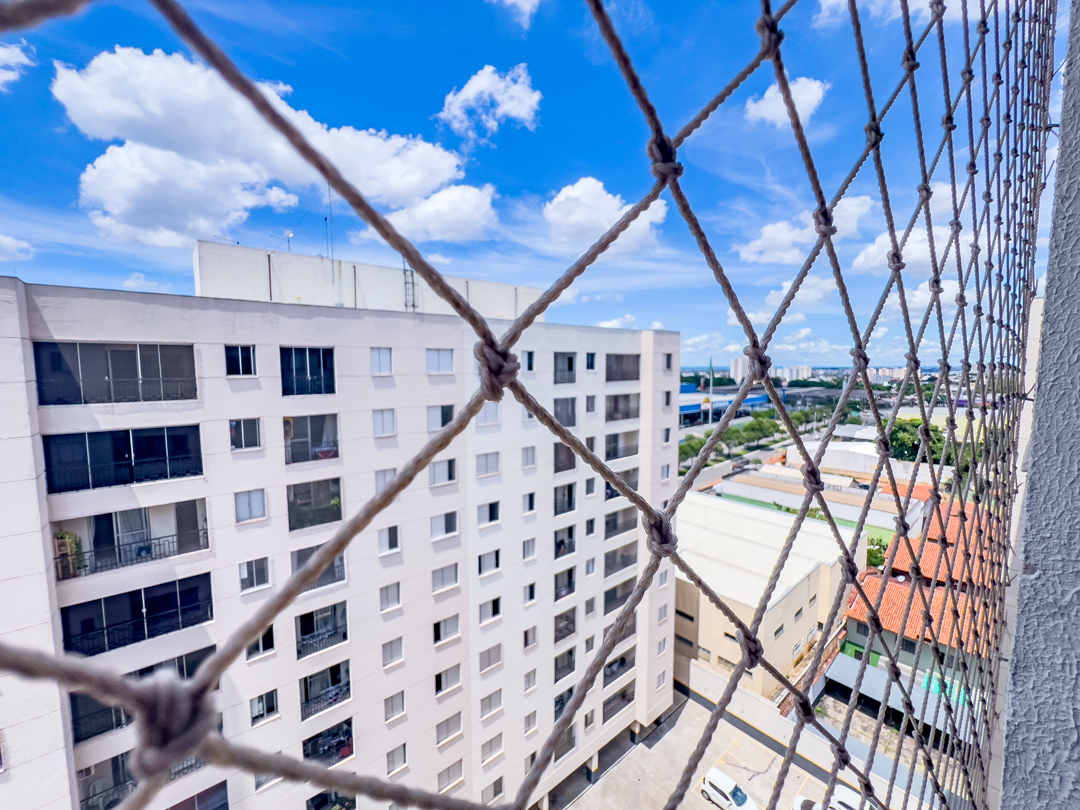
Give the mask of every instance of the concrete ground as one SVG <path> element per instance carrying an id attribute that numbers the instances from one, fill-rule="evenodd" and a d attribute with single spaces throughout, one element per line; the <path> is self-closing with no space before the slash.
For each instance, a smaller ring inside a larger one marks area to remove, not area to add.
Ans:
<path id="1" fill-rule="evenodd" d="M 617 808 L 660 810 L 677 783 L 688 757 L 696 745 L 709 717 L 709 711 L 693 701 L 686 701 L 677 712 L 572 803 L 573 810 L 613 810 Z M 687 810 L 715 810 L 715 806 L 701 797 L 701 781 L 710 767 L 717 766 L 731 776 L 760 807 L 767 807 L 783 757 L 726 722 L 721 721 L 691 784 L 691 789 L 681 806 Z M 791 810 L 795 797 L 800 793 L 818 801 L 824 796 L 824 785 L 794 765 L 788 773 L 777 810 Z"/>

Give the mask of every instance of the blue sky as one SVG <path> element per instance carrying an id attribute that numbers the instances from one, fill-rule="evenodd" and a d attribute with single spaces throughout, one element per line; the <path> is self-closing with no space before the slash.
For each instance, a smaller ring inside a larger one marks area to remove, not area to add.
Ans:
<path id="1" fill-rule="evenodd" d="M 199 23 L 438 267 L 452 274 L 546 287 L 652 183 L 645 152 L 648 130 L 584 5 L 570 0 L 516 0 L 323 4 L 201 1 L 186 4 Z M 75 17 L 0 39 L 0 235 L 0 272 L 41 283 L 192 293 L 191 247 L 200 238 L 285 250 L 288 229 L 293 252 L 326 253 L 326 187 L 196 58 L 145 3 L 101 2 Z M 813 242 L 810 187 L 767 62 L 682 148 L 683 186 L 747 311 L 763 327 Z M 553 321 L 645 328 L 658 324 L 682 332 L 684 365 L 726 364 L 745 340 L 667 193 L 549 312 Z M 669 132 L 676 132 L 757 52 L 757 2 L 664 4 L 616 0 L 609 10 Z M 784 58 L 827 197 L 832 196 L 862 150 L 866 113 L 845 1 L 801 0 L 782 22 Z M 775 364 L 846 365 L 850 336 L 829 267 L 818 260 L 769 352 Z M 838 249 L 861 326 L 885 287 L 884 222 L 876 179 L 867 166 L 836 211 Z M 898 218 L 905 224 L 917 202 L 918 170 L 909 102 L 904 93 L 884 124 L 883 154 Z M 900 81 L 901 25 L 893 0 L 860 2 L 878 104 Z M 344 206 L 333 205 L 335 256 L 398 267 L 401 261 Z M 943 103 L 936 42 L 930 41 L 917 76 L 928 142 L 938 144 Z M 873 365 L 901 365 L 906 346 L 895 300 L 888 305 L 869 351 Z M 928 300 L 926 239 L 915 234 L 905 254 L 910 304 L 921 314 Z M 958 3 L 946 16 L 950 48 L 963 36 Z M 947 193 L 932 201 L 936 228 L 952 219 Z M 955 162 L 961 177 L 968 158 L 966 129 L 961 125 Z M 914 3 L 916 20 L 926 21 L 925 4 Z M 948 180 L 945 162 L 933 180 Z"/>

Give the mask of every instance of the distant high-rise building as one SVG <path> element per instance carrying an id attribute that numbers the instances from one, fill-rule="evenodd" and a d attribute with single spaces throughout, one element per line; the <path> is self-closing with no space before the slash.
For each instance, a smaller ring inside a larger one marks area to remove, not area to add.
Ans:
<path id="1" fill-rule="evenodd" d="M 729 376 L 735 380 L 736 384 L 740 384 L 745 378 L 749 372 L 748 359 L 745 355 L 738 355 L 732 357 L 729 370 Z"/>

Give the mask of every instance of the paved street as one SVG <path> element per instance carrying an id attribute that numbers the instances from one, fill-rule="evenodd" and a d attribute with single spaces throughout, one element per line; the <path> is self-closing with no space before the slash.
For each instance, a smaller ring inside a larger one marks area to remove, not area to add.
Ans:
<path id="1" fill-rule="evenodd" d="M 678 712 L 641 744 L 637 746 L 573 803 L 573 810 L 612 810 L 618 808 L 641 810 L 660 810 L 676 784 L 689 754 L 693 750 L 708 719 L 708 710 L 688 700 Z M 716 810 L 700 795 L 700 782 L 710 767 L 717 765 L 735 779 L 760 807 L 767 806 L 782 760 L 781 756 L 725 721 L 721 721 L 694 778 L 691 794 L 686 797 L 682 806 L 688 810 Z M 778 806 L 779 810 L 789 810 L 799 792 L 819 800 L 824 794 L 824 786 L 797 767 L 791 767 Z"/>

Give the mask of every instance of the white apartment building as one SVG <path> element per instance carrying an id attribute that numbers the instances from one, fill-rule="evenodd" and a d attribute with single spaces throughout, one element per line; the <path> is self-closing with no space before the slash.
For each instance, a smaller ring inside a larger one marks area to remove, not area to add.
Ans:
<path id="1" fill-rule="evenodd" d="M 749 363 L 748 358 L 744 355 L 736 355 L 731 358 L 729 369 L 729 376 L 734 379 L 736 384 L 741 384 L 749 372 Z"/>
<path id="2" fill-rule="evenodd" d="M 420 282 L 402 271 L 230 247 L 196 248 L 197 297 L 38 286 L 0 277 L 0 395 L 3 406 L 0 549 L 0 638 L 12 644 L 92 655 L 95 664 L 143 676 L 163 667 L 187 676 L 323 543 L 415 454 L 477 388 L 474 333 Z M 508 395 L 472 423 L 226 673 L 214 695 L 229 740 L 480 802 L 511 798 L 648 557 L 636 513 Z M 679 334 L 538 323 L 517 344 L 522 380 L 537 398 L 655 504 L 676 489 Z M 136 740 L 126 713 L 52 684 L 0 674 L 0 808 L 105 810 L 132 790 L 126 759 Z M 672 705 L 674 579 L 667 561 L 559 748 L 534 798 L 542 809 L 558 784 L 596 770 L 603 747 L 642 731 Z M 217 810 L 228 807 L 314 810 L 355 805 L 306 785 L 262 779 L 193 761 L 179 765 L 152 809 Z M 460 279 L 451 282 L 489 318 L 512 318 L 537 296 L 538 290 Z M 265 272 L 266 289 L 214 299 L 255 267 Z M 491 321 L 498 335 L 509 321 Z"/>

